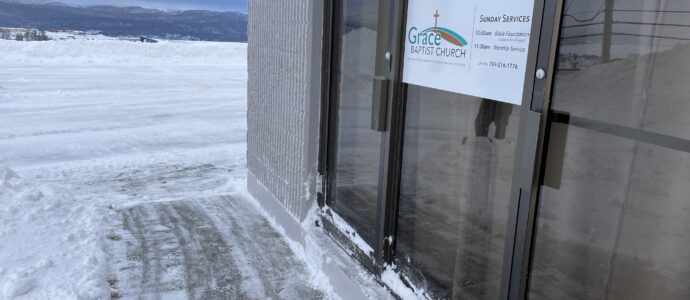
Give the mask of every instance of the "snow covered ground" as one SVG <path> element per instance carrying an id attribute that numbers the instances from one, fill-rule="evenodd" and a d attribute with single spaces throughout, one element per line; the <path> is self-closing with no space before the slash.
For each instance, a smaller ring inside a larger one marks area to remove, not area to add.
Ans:
<path id="1" fill-rule="evenodd" d="M 233 222 L 264 216 L 254 207 L 236 201 L 251 200 L 245 190 L 246 112 L 246 48 L 245 44 L 192 42 L 164 42 L 153 44 L 106 40 L 32 42 L 0 41 L 0 217 L 0 299 L 95 299 L 173 296 L 181 298 L 200 296 L 222 283 L 194 282 L 194 270 L 183 270 L 191 263 L 179 260 L 193 254 L 184 251 L 207 250 L 204 240 L 180 233 L 177 226 L 170 225 L 167 218 L 187 210 L 194 214 L 188 226 L 233 226 Z M 313 296 L 329 291 L 317 272 L 305 267 L 300 261 L 287 259 L 294 274 L 281 268 L 282 275 L 293 278 L 287 285 L 321 286 L 319 291 L 289 289 L 277 282 L 257 290 L 251 284 L 237 295 L 228 290 L 215 296 L 242 295 L 251 298 Z M 141 232 L 127 227 L 128 220 L 152 221 L 141 226 L 162 239 L 178 239 L 175 243 L 147 245 L 147 240 L 136 239 Z M 151 269 L 168 273 L 166 291 L 149 286 Z M 233 240 L 228 227 L 208 233 L 218 240 Z M 158 264 L 148 269 L 144 258 L 147 254 L 168 256 L 154 259 Z M 287 244 L 276 239 L 272 230 L 266 230 L 285 257 Z M 207 252 L 209 259 L 229 260 L 237 257 Z M 249 282 L 246 267 L 236 266 L 243 283 Z M 250 223 L 250 230 L 265 230 L 268 222 Z M 257 263 L 267 265 L 275 263 L 270 256 Z M 243 212 L 228 212 L 232 207 Z M 203 250 L 187 245 L 192 242 Z"/>

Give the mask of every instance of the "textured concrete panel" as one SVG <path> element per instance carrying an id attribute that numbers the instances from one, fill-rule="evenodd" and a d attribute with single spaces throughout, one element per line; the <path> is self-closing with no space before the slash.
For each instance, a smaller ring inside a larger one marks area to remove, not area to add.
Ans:
<path id="1" fill-rule="evenodd" d="M 248 146 L 247 161 L 249 172 L 278 199 L 290 214 L 302 221 L 315 200 L 315 182 L 317 165 L 322 35 L 323 0 L 249 0 L 248 76 Z"/>

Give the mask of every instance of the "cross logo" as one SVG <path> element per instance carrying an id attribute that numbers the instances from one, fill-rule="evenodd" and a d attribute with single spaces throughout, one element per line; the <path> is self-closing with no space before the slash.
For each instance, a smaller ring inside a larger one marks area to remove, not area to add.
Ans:
<path id="1" fill-rule="evenodd" d="M 434 15 L 435 20 L 435 24 L 434 27 L 439 27 L 437 26 L 438 24 L 438 19 L 440 16 L 439 12 L 437 9 Z"/>

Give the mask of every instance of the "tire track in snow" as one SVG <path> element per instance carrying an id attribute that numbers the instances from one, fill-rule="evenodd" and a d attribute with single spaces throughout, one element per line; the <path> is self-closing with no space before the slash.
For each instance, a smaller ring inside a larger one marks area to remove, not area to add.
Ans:
<path id="1" fill-rule="evenodd" d="M 173 295 L 184 298 L 194 299 L 321 299 L 325 296 L 311 287 L 305 266 L 292 253 L 281 235 L 277 233 L 256 209 L 244 199 L 224 196 L 208 197 L 169 202 L 143 203 L 120 211 L 124 234 L 127 238 L 126 251 L 114 251 L 115 255 L 126 252 L 128 257 L 114 259 L 125 261 L 126 266 L 119 268 L 118 278 L 124 278 L 118 292 L 125 298 L 144 299 L 164 299 Z"/>
<path id="2" fill-rule="evenodd" d="M 232 197 L 223 197 L 219 203 L 204 203 L 205 208 L 216 222 L 222 223 L 229 219 L 233 223 L 232 232 L 226 234 L 239 237 L 250 253 L 261 253 L 261 255 L 249 256 L 252 267 L 258 271 L 265 289 L 270 295 L 278 295 L 282 298 L 310 299 L 315 296 L 309 285 L 304 285 L 306 281 L 304 267 L 293 255 L 286 255 L 290 250 L 282 236 L 273 229 L 266 219 L 257 213 L 249 214 L 241 214 L 237 212 L 255 211 L 254 207 L 245 200 Z M 260 272 L 267 269 L 273 272 Z M 301 268 L 295 268 L 296 264 Z M 214 213 L 218 209 L 222 210 Z M 323 297 L 321 295 L 315 298 Z"/>
<path id="3" fill-rule="evenodd" d="M 245 292 L 230 283 L 241 281 L 242 277 L 236 272 L 238 268 L 236 262 L 231 259 L 232 252 L 229 245 L 222 239 L 217 228 L 195 209 L 181 201 L 160 204 L 163 211 L 167 211 L 172 221 L 169 225 L 175 227 L 175 233 L 179 241 L 183 255 L 183 265 L 187 295 L 191 299 L 227 298 L 240 299 L 247 299 Z"/>

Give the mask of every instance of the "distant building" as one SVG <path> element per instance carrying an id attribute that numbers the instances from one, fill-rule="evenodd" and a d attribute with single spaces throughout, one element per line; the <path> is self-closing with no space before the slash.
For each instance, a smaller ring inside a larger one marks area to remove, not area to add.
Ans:
<path id="1" fill-rule="evenodd" d="M 46 41 L 50 39 L 47 35 L 45 31 L 33 28 L 26 27 L 24 28 L 20 28 L 0 27 L 0 39 L 8 40 L 27 41 Z"/>
<path id="2" fill-rule="evenodd" d="M 158 41 L 154 39 L 145 37 L 140 37 L 140 42 L 145 43 L 158 43 Z"/>

